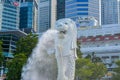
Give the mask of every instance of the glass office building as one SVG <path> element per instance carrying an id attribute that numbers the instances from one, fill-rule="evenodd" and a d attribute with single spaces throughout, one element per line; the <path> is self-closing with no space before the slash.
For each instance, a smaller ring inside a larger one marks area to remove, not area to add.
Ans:
<path id="1" fill-rule="evenodd" d="M 98 21 L 98 25 L 101 25 L 101 0 L 89 0 L 89 6 L 88 11 L 88 15 L 93 17 Z"/>
<path id="2" fill-rule="evenodd" d="M 15 30 L 19 28 L 19 10 L 18 6 L 14 6 L 16 5 L 9 3 L 11 2 L 7 2 L 8 1 L 6 0 L 6 2 L 3 1 L 0 2 L 0 31 L 3 30 L 1 31 L 11 30 Z"/>
<path id="3" fill-rule="evenodd" d="M 22 3 L 23 2 L 33 2 L 35 0 L 15 0 Z"/>
<path id="4" fill-rule="evenodd" d="M 102 24 L 119 24 L 120 22 L 120 0 L 101 0 L 101 7 L 102 5 L 101 10 L 101 20 Z"/>
<path id="5" fill-rule="evenodd" d="M 89 0 L 89 16 L 93 16 L 98 20 L 99 24 L 99 25 L 114 24 L 119 24 L 120 22 L 120 0 Z"/>
<path id="6" fill-rule="evenodd" d="M 63 18 L 65 18 L 65 0 L 57 0 L 57 20 Z"/>
<path id="7" fill-rule="evenodd" d="M 49 29 L 54 27 L 56 19 L 56 0 L 39 0 L 38 7 L 38 33 L 42 33 Z"/>
<path id="8" fill-rule="evenodd" d="M 88 16 L 88 0 L 66 0 L 65 3 L 66 4 L 65 9 L 66 9 L 65 12 L 65 17 L 69 18 L 76 19 L 77 17 Z"/>
<path id="9" fill-rule="evenodd" d="M 76 23 L 78 29 L 80 29 L 80 27 L 81 27 L 79 22 L 79 18 L 88 17 L 88 7 L 89 7 L 88 3 L 89 5 L 88 0 L 66 0 L 65 3 L 65 16 L 66 18 L 70 18 L 74 20 Z"/>
<path id="10" fill-rule="evenodd" d="M 20 24 L 19 22 L 20 26 L 20 29 L 25 31 L 27 33 L 31 32 L 31 31 L 33 27 L 33 2 L 22 2 L 20 5 Z"/>
<path id="11" fill-rule="evenodd" d="M 16 42 L 21 38 L 19 37 L 23 37 L 27 35 L 27 34 L 19 30 L 13 30 L 9 31 L 0 31 L 0 39 L 3 43 L 2 48 L 3 46 L 3 52 L 14 53 L 16 50 Z"/>

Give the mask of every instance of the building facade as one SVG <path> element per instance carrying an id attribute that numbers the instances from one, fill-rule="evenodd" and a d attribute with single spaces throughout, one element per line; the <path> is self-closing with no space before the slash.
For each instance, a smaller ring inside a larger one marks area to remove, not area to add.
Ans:
<path id="1" fill-rule="evenodd" d="M 53 28 L 56 20 L 56 0 L 39 0 L 38 7 L 38 33 L 42 33 L 51 28 Z"/>
<path id="2" fill-rule="evenodd" d="M 19 29 L 19 8 L 17 4 L 14 4 L 14 3 L 7 0 L 3 1 L 1 1 L 0 4 L 0 30 L 4 31 L 9 30 L 14 30 Z"/>
<path id="3" fill-rule="evenodd" d="M 101 0 L 89 0 L 88 14 L 88 15 L 93 17 L 98 21 L 98 25 L 101 25 Z"/>
<path id="4" fill-rule="evenodd" d="M 104 24 L 116 24 L 120 23 L 120 1 L 118 0 L 101 0 L 101 23 Z"/>
<path id="5" fill-rule="evenodd" d="M 21 37 L 25 37 L 27 34 L 19 30 L 12 30 L 10 31 L 0 31 L 0 40 L 4 43 L 2 44 L 3 50 L 3 52 L 12 53 L 14 53 L 16 50 L 16 43 Z"/>
<path id="6" fill-rule="evenodd" d="M 95 17 L 96 20 L 98 20 L 99 25 L 114 24 L 119 24 L 120 22 L 120 0 L 66 0 L 65 6 L 66 4 L 65 11 L 65 17 L 71 18 L 75 20 L 76 20 L 76 17 L 82 17 L 86 16 Z"/>
<path id="7" fill-rule="evenodd" d="M 22 3 L 23 2 L 33 2 L 33 0 L 15 0 Z"/>
<path id="8" fill-rule="evenodd" d="M 57 0 L 57 20 L 63 18 L 65 18 L 65 0 Z"/>
<path id="9" fill-rule="evenodd" d="M 98 20 L 99 24 L 99 25 L 114 24 L 119 24 L 120 22 L 120 1 L 118 0 L 89 0 L 89 13 L 88 11 L 89 16 L 93 16 L 94 17 Z"/>
<path id="10" fill-rule="evenodd" d="M 65 17 L 69 18 L 73 18 L 71 19 L 76 20 L 77 17 L 81 17 L 88 16 L 88 0 L 66 0 L 65 3 Z"/>
<path id="11" fill-rule="evenodd" d="M 99 28 L 100 27 L 97 20 L 96 21 L 95 17 L 91 17 L 87 16 L 89 17 L 78 17 L 77 21 L 76 19 L 77 30 L 83 30 L 88 29 Z"/>
<path id="12" fill-rule="evenodd" d="M 81 43 L 81 47 L 80 49 L 83 54 L 83 58 L 84 57 L 88 55 L 92 55 L 92 53 L 95 53 L 95 56 L 100 57 L 103 62 L 107 67 L 110 72 L 113 68 L 117 67 L 116 66 L 115 61 L 118 60 L 120 60 L 120 49 L 119 51 L 120 45 L 120 25 L 118 24 L 114 24 L 110 25 L 106 25 L 102 26 L 99 28 L 93 29 L 83 30 L 79 30 L 78 33 L 78 41 L 79 39 Z"/>
<path id="13" fill-rule="evenodd" d="M 34 18 L 33 13 L 33 2 L 21 2 L 20 7 L 20 21 L 19 26 L 20 24 L 19 28 L 27 33 L 30 33 L 32 31 L 33 27 L 33 19 L 34 21 L 33 16 Z"/>

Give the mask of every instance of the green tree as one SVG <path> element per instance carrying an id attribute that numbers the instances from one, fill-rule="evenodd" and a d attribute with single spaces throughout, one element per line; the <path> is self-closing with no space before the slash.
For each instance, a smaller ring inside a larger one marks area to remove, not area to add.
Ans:
<path id="1" fill-rule="evenodd" d="M 76 76 L 80 78 L 82 80 L 90 80 L 90 78 L 92 75 L 93 71 L 91 69 L 93 65 L 90 61 L 89 59 L 81 58 L 80 58 L 76 60 Z"/>
<path id="2" fill-rule="evenodd" d="M 34 34 L 31 33 L 29 34 L 25 37 L 22 37 L 17 43 L 17 45 L 16 54 L 21 53 L 23 53 L 27 56 L 29 56 L 31 53 L 33 49 L 36 45 L 38 41 L 38 36 Z"/>
<path id="3" fill-rule="evenodd" d="M 95 55 L 94 51 L 91 56 L 89 53 L 85 58 L 88 59 L 92 59 L 90 60 L 94 63 L 102 62 L 101 58 L 100 58 L 96 56 Z"/>
<path id="4" fill-rule="evenodd" d="M 119 59 L 116 63 L 117 66 L 114 70 L 113 68 L 114 73 L 112 79 L 113 80 L 120 80 L 120 61 Z"/>
<path id="5" fill-rule="evenodd" d="M 27 59 L 32 52 L 33 49 L 36 45 L 38 41 L 38 36 L 31 33 L 29 34 L 25 37 L 21 38 L 17 43 L 17 44 L 16 48 L 17 46 L 16 53 L 14 55 L 14 59 L 8 61 L 7 63 L 8 71 L 7 76 L 7 80 L 20 80 L 22 68 L 25 63 L 26 63 Z"/>
<path id="6" fill-rule="evenodd" d="M 77 41 L 77 54 L 78 58 L 82 58 L 82 54 L 80 50 L 80 43 L 81 42 Z"/>
<path id="7" fill-rule="evenodd" d="M 14 58 L 13 59 L 8 61 L 7 66 L 8 67 L 7 80 L 20 80 L 22 69 L 23 66 L 26 62 L 27 57 L 22 53 L 20 54 L 16 54 Z"/>
<path id="8" fill-rule="evenodd" d="M 101 77 L 105 76 L 106 72 L 107 74 L 107 69 L 105 65 L 103 63 L 97 62 L 98 63 L 94 63 L 92 68 L 91 69 L 93 72 L 91 78 L 94 79 L 99 79 L 100 80 L 101 78 Z"/>
<path id="9" fill-rule="evenodd" d="M 78 56 L 79 55 L 77 60 L 76 61 L 76 74 L 77 78 L 80 78 L 82 80 L 94 80 L 99 79 L 105 75 L 107 71 L 107 70 L 106 66 L 102 63 L 101 62 L 100 58 L 95 56 L 94 53 L 91 57 L 91 55 L 89 55 L 85 58 L 80 57 L 82 56 L 82 53 L 80 52 L 80 46 L 78 46 L 79 48 L 77 51 Z M 77 44 L 80 45 L 80 43 Z"/>
<path id="10" fill-rule="evenodd" d="M 99 79 L 104 76 L 107 72 L 107 69 L 103 63 L 95 63 L 91 62 L 91 60 L 90 59 L 80 58 L 77 60 L 76 61 L 76 76 L 77 76 L 82 80 L 90 80 L 95 79 L 93 80 Z"/>
<path id="11" fill-rule="evenodd" d="M 0 43 L 0 65 L 1 67 L 4 59 L 4 58 L 2 50 L 2 44 L 3 44 L 1 40 Z"/>

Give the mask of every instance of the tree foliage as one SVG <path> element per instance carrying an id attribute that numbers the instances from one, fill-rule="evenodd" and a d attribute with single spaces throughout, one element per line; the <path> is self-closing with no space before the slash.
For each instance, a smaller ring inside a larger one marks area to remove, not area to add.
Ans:
<path id="1" fill-rule="evenodd" d="M 113 80 L 120 80 L 120 61 L 119 59 L 116 63 L 117 66 L 114 70 L 113 68 L 114 73 L 112 79 Z"/>
<path id="2" fill-rule="evenodd" d="M 2 44 L 3 44 L 1 40 L 0 42 L 0 67 L 2 65 L 4 58 L 2 51 Z"/>
<path id="3" fill-rule="evenodd" d="M 91 78 L 94 79 L 101 79 L 99 78 L 104 77 L 107 72 L 107 70 L 106 66 L 102 63 L 96 62 L 98 63 L 94 63 L 92 68 L 91 68 L 93 72 Z"/>
<path id="4" fill-rule="evenodd" d="M 7 80 L 20 80 L 22 68 L 25 63 L 26 63 L 27 59 L 32 52 L 32 49 L 36 46 L 38 39 L 37 35 L 35 35 L 31 33 L 29 34 L 25 37 L 23 37 L 17 42 L 17 46 L 15 47 L 17 47 L 16 52 L 14 55 L 14 59 L 8 61 L 7 66 L 8 67 Z"/>
<path id="5" fill-rule="evenodd" d="M 81 42 L 77 41 L 77 54 L 78 58 L 82 58 L 82 54 L 80 50 L 80 43 Z"/>
<path id="6" fill-rule="evenodd" d="M 22 37 L 17 43 L 17 45 L 16 54 L 21 53 L 25 53 L 26 56 L 29 56 L 31 53 L 33 49 L 36 45 L 38 41 L 38 36 L 34 34 L 31 33 L 29 34 L 25 37 Z"/>
<path id="7" fill-rule="evenodd" d="M 82 80 L 90 80 L 88 79 L 92 76 L 92 72 L 93 73 L 91 69 L 93 65 L 92 64 L 89 59 L 79 58 L 76 62 L 76 76 L 77 76 Z"/>
<path id="8" fill-rule="evenodd" d="M 20 80 L 22 70 L 21 70 L 23 66 L 26 62 L 27 57 L 22 53 L 20 54 L 16 54 L 14 58 L 14 59 L 8 61 L 7 66 L 8 67 L 7 80 Z"/>
<path id="9" fill-rule="evenodd" d="M 91 55 L 89 55 L 85 58 L 80 57 L 82 56 L 82 52 L 81 54 L 80 49 L 77 50 L 78 55 L 79 55 L 77 60 L 76 61 L 76 74 L 77 78 L 79 78 L 81 80 L 94 80 L 99 79 L 104 76 L 107 72 L 107 70 L 106 66 L 102 63 L 101 62 L 100 58 L 93 56 L 91 58 Z M 80 43 L 77 44 L 80 45 Z"/>
<path id="10" fill-rule="evenodd" d="M 76 62 L 76 76 L 77 76 L 82 80 L 90 80 L 94 79 L 94 80 L 98 79 L 102 77 L 106 74 L 107 70 L 107 69 L 104 64 L 100 63 L 95 63 L 91 62 L 91 60 L 83 58 L 79 58 Z"/>

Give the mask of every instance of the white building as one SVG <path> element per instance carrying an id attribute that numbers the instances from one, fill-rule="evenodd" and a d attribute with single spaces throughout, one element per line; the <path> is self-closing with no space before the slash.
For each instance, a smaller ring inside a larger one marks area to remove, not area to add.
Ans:
<path id="1" fill-rule="evenodd" d="M 99 28 L 93 29 L 79 30 L 78 33 L 78 37 L 81 43 L 81 52 L 83 53 L 83 57 L 87 56 L 88 54 L 92 55 L 93 51 L 94 52 L 96 56 L 100 57 L 102 59 L 103 63 L 105 63 L 108 69 L 110 70 L 115 67 L 115 61 L 119 59 L 120 59 L 120 25 L 118 24 L 114 24 L 110 25 L 106 25 L 102 26 Z"/>
<path id="2" fill-rule="evenodd" d="M 89 0 L 89 8 L 88 12 L 89 16 L 91 16 L 95 17 L 98 21 L 100 25 L 103 24 L 101 25 L 112 24 L 119 24 L 120 22 L 120 0 Z"/>
<path id="3" fill-rule="evenodd" d="M 93 17 L 78 17 L 78 19 L 76 21 L 77 29 L 80 30 L 78 29 L 82 30 L 86 29 L 99 28 L 100 27 L 97 20 Z"/>
<path id="4" fill-rule="evenodd" d="M 56 0 L 39 0 L 38 7 L 38 33 L 41 33 L 49 29 L 49 28 L 53 28 L 56 20 Z"/>

